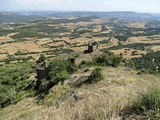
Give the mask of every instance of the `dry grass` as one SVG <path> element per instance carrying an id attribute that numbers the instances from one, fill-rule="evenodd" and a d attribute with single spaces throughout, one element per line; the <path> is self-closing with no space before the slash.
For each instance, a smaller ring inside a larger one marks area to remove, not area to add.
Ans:
<path id="1" fill-rule="evenodd" d="M 152 49 L 154 52 L 159 51 L 160 51 L 160 46 L 151 46 L 150 49 Z"/>
<path id="2" fill-rule="evenodd" d="M 19 34 L 17 33 L 12 33 L 10 34 L 9 34 L 5 36 L 0 37 L 0 43 L 3 42 L 15 41 L 11 38 L 9 37 L 12 36 L 16 34 Z"/>
<path id="3" fill-rule="evenodd" d="M 12 41 L 14 40 L 8 37 L 3 36 L 5 37 L 0 37 L 0 43 L 3 42 L 7 42 Z"/>
<path id="4" fill-rule="evenodd" d="M 117 38 L 112 38 L 110 41 L 110 43 L 107 47 L 119 46 L 118 45 L 119 40 Z"/>
<path id="5" fill-rule="evenodd" d="M 115 50 L 111 50 L 111 52 L 112 52 L 116 55 L 120 55 L 120 53 L 122 53 L 124 58 L 129 59 L 137 57 L 141 57 L 141 54 L 146 54 L 147 52 L 146 51 L 138 50 L 130 48 L 123 48 L 121 49 Z M 133 52 L 136 51 L 136 55 L 132 55 L 132 51 Z"/>
<path id="6" fill-rule="evenodd" d="M 138 43 L 160 43 L 160 40 L 156 39 L 158 40 L 153 40 L 149 38 L 146 36 L 140 36 L 138 37 L 132 37 L 128 38 L 128 40 L 122 43 L 124 44 L 124 45 Z"/>
<path id="7" fill-rule="evenodd" d="M 44 38 L 42 39 L 38 39 L 38 42 L 35 42 L 39 45 L 41 45 L 46 44 L 50 42 L 51 42 L 53 41 L 49 38 Z"/>
<path id="8" fill-rule="evenodd" d="M 34 111 L 26 113 L 23 115 L 18 115 L 17 119 L 20 120 L 122 120 L 121 112 L 126 106 L 130 106 L 135 99 L 136 99 L 137 93 L 138 92 L 144 90 L 149 86 L 153 84 L 155 84 L 159 85 L 160 83 L 159 78 L 158 76 L 148 75 L 137 75 L 137 71 L 135 71 L 131 69 L 123 67 L 117 68 L 112 68 L 108 67 L 110 68 L 102 68 L 104 77 L 104 80 L 101 81 L 95 84 L 83 85 L 82 87 L 76 88 L 69 88 L 67 93 L 62 96 L 59 100 L 58 105 L 54 106 L 44 107 Z M 60 89 L 54 88 L 51 91 L 49 95 L 52 99 L 56 94 L 60 93 L 62 87 L 58 86 L 61 88 Z"/>
<path id="9" fill-rule="evenodd" d="M 7 107 L 0 111 L 0 119 L 3 120 L 15 120 L 21 116 L 27 115 L 27 114 L 31 113 L 31 112 L 41 108 L 41 106 L 38 106 L 36 103 L 35 98 L 25 98 L 25 99 L 21 101 L 14 105 L 12 105 L 8 107 Z"/>
<path id="10" fill-rule="evenodd" d="M 1 45 L 0 46 L 1 49 L 2 47 L 1 51 L 3 52 L 7 52 L 12 55 L 13 54 L 18 51 L 22 51 L 35 52 L 41 52 L 49 49 L 47 48 L 45 48 L 41 46 L 36 44 L 35 42 L 29 41 L 30 42 L 26 42 L 14 43 Z"/>
<path id="11" fill-rule="evenodd" d="M 6 59 L 7 57 L 7 55 L 5 54 L 0 54 L 0 59 Z"/>

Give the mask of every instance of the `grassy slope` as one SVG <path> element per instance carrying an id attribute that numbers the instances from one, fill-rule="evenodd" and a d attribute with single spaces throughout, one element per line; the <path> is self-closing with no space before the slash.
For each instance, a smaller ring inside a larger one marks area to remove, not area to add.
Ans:
<path id="1" fill-rule="evenodd" d="M 27 98 L 20 102 L 15 105 L 10 106 L 1 111 L 0 112 L 0 119 L 7 120 L 11 119 L 40 120 L 72 120 L 93 119 L 97 120 L 108 119 L 121 120 L 120 114 L 123 109 L 127 106 L 131 105 L 136 98 L 137 93 L 144 90 L 149 86 L 154 85 L 160 85 L 160 81 L 158 76 L 151 75 L 147 74 L 141 75 L 137 75 L 137 71 L 124 67 L 115 68 L 109 67 L 105 67 L 101 69 L 103 70 L 104 80 L 94 84 L 84 85 L 78 88 L 71 88 L 67 85 L 58 85 L 52 88 L 49 94 L 46 98 L 41 106 L 37 106 L 35 98 Z M 58 99 L 58 103 L 54 101 Z"/>

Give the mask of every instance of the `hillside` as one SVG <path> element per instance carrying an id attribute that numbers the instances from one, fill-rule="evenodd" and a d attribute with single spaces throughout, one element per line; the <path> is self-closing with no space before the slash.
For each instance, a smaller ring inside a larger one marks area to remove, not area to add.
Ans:
<path id="1" fill-rule="evenodd" d="M 8 13 L 0 12 L 0 24 L 14 22 L 27 22 L 37 19 L 35 18 L 40 18 L 40 16 L 32 16 L 20 15 L 13 13 Z"/>
<path id="2" fill-rule="evenodd" d="M 39 12 L 22 12 L 18 13 L 17 11 L 17 14 L 24 15 L 36 15 L 46 17 L 53 17 L 64 18 L 76 16 L 96 16 L 102 18 L 116 18 L 126 20 L 132 21 L 149 20 L 160 20 L 160 14 L 144 13 L 140 13 L 129 11 L 117 11 L 105 12 L 101 11 L 97 12 L 91 11 L 67 11 L 69 12 L 65 11 L 43 11 Z"/>
<path id="3" fill-rule="evenodd" d="M 137 95 L 153 85 L 158 86 L 160 85 L 159 76 L 147 74 L 138 75 L 136 70 L 124 67 L 112 68 L 114 67 L 102 67 L 102 72 L 104 79 L 96 83 L 92 84 L 85 84 L 79 87 L 73 87 L 68 84 L 59 84 L 53 87 L 43 101 L 38 101 L 37 97 L 28 97 L 14 105 L 9 106 L 0 111 L 0 119 L 7 120 L 14 119 L 18 120 L 22 119 L 29 120 L 50 120 L 48 119 L 57 120 L 73 120 L 78 119 L 76 120 L 104 119 L 108 119 L 119 120 L 126 119 L 128 120 L 135 119 L 139 120 L 144 119 L 149 119 L 154 116 L 147 114 L 149 115 L 135 115 L 135 113 L 127 114 L 123 114 L 123 113 L 127 107 L 132 105 L 137 98 Z M 87 73 L 80 71 L 75 74 L 73 74 L 71 80 L 75 78 L 75 76 L 82 76 Z M 89 68 L 92 69 L 94 68 Z"/>
<path id="4" fill-rule="evenodd" d="M 160 105 L 160 92 L 159 87 L 160 83 L 159 79 L 160 71 L 160 26 L 159 15 L 143 14 L 131 12 L 74 12 L 72 13 L 68 12 L 42 13 L 40 18 L 38 17 L 40 13 L 22 13 L 13 14 L 9 13 L 2 13 L 0 19 L 4 17 L 5 22 L 10 22 L 0 25 L 0 101 L 0 119 L 5 120 L 37 120 L 76 120 L 104 120 L 108 119 L 113 120 L 126 120 L 159 119 L 160 115 L 159 111 Z M 19 22 L 25 20 L 29 22 Z"/>
<path id="5" fill-rule="evenodd" d="M 39 12 L 0 12 L 0 24 L 4 23 L 17 22 L 27 22 L 32 21 L 36 19 L 52 17 L 62 18 L 66 18 L 76 16 L 80 17 L 81 16 L 95 16 L 101 18 L 115 18 L 124 20 L 133 21 L 153 20 L 160 20 L 160 15 L 158 14 L 157 14 L 139 13 L 127 11 L 119 12 L 93 12 L 89 11 L 81 12 L 83 11 L 73 12 L 55 11 L 43 11 Z"/>
<path id="6" fill-rule="evenodd" d="M 123 20 L 119 18 L 101 18 L 94 16 L 82 16 L 80 17 L 74 16 L 70 17 L 64 17 L 60 18 L 54 17 L 50 17 L 42 19 L 38 19 L 31 22 L 19 23 L 21 22 L 15 23 L 10 23 L 1 25 L 0 32 L 0 48 L 0 61 L 3 65 L 6 61 L 13 62 L 21 61 L 22 59 L 26 59 L 29 61 L 34 61 L 39 58 L 40 54 L 44 54 L 47 58 L 54 58 L 55 56 L 59 56 L 64 57 L 69 54 L 74 53 L 72 54 L 79 52 L 80 54 L 87 50 L 88 45 L 89 41 L 93 40 L 99 43 L 99 51 L 111 50 L 113 52 L 118 55 L 122 55 L 125 59 L 131 59 L 137 57 L 141 57 L 143 54 L 155 52 L 160 50 L 160 31 L 159 26 L 160 28 L 160 22 L 156 20 L 151 20 L 133 21 Z"/>

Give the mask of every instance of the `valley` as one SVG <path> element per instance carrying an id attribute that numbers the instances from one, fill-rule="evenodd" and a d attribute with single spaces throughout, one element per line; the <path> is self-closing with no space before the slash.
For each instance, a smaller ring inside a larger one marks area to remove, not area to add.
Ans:
<path id="1" fill-rule="evenodd" d="M 23 12 L 15 15 L 17 18 L 15 19 L 11 13 L 0 14 L 0 74 L 0 119 L 5 120 L 56 120 L 134 120 L 151 119 L 155 120 L 160 118 L 159 108 L 160 102 L 159 88 L 160 82 L 159 78 L 160 74 L 160 19 L 159 15 L 151 14 L 128 12 L 84 12 L 36 13 L 27 13 L 28 17 Z M 153 101 L 149 107 L 146 100 Z M 4 22 L 2 18 L 7 19 Z M 150 95 L 154 95 L 150 99 Z"/>
<path id="2" fill-rule="evenodd" d="M 83 53 L 87 49 L 88 41 L 93 40 L 99 42 L 100 46 L 99 45 L 99 50 L 116 48 L 118 50 L 111 50 L 116 54 L 122 54 L 127 59 L 134 57 L 138 57 L 142 54 L 147 54 L 148 50 L 152 51 L 156 51 L 160 49 L 159 47 L 160 41 L 160 35 L 159 28 L 156 28 L 154 25 L 159 23 L 155 21 L 140 21 L 142 22 L 137 21 L 129 22 L 124 20 L 107 18 L 100 18 L 93 16 L 88 16 L 84 17 L 80 17 L 58 18 L 53 18 L 51 17 L 46 19 L 38 20 L 27 23 L 28 22 L 18 23 L 10 23 L 2 25 L 1 31 L 4 31 L 0 38 L 0 46 L 1 50 L 0 52 L 1 56 L 0 61 L 4 62 L 8 54 L 16 58 L 22 57 L 26 57 L 30 56 L 33 60 L 37 60 L 42 52 L 44 54 L 48 57 L 52 57 L 63 54 L 67 54 L 69 52 L 79 52 Z M 141 44 L 141 47 L 134 47 L 134 44 Z M 132 49 L 131 52 L 124 51 L 123 49 Z M 132 52 L 136 52 L 137 55 L 132 56 Z"/>

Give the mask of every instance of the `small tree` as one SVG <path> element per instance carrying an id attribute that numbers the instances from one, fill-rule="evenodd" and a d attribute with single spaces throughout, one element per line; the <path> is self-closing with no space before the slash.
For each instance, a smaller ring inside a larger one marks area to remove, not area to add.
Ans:
<path id="1" fill-rule="evenodd" d="M 51 62 L 49 66 L 49 76 L 48 76 L 51 82 L 53 82 L 53 84 L 56 84 L 61 81 L 62 82 L 66 79 L 70 78 L 69 77 L 69 74 L 66 67 L 65 61 L 64 61 L 60 59 L 56 59 L 52 61 Z"/>
<path id="2" fill-rule="evenodd" d="M 107 66 L 118 67 L 118 66 L 121 62 L 123 59 L 122 57 L 115 56 L 112 52 L 108 51 L 104 51 L 104 53 L 98 57 L 96 59 L 95 57 L 95 62 L 99 65 L 103 66 Z"/>

